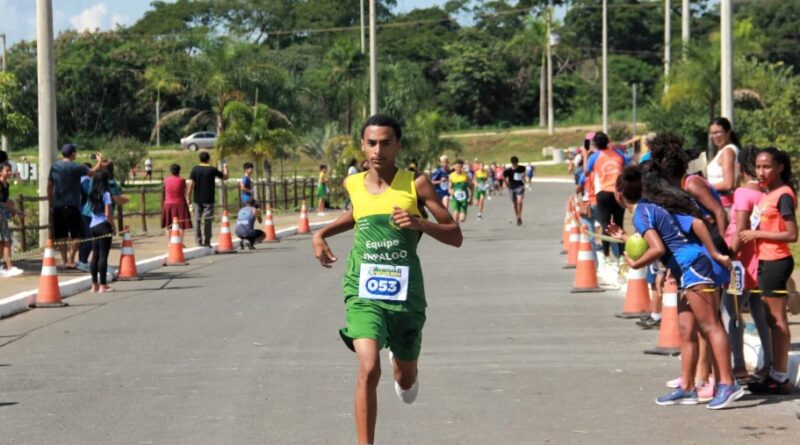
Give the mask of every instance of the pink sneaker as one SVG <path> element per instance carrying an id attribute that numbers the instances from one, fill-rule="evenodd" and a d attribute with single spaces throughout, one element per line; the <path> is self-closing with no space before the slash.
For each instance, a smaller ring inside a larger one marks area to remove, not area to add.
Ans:
<path id="1" fill-rule="evenodd" d="M 675 389 L 676 388 L 681 387 L 682 381 L 682 379 L 683 378 L 679 377 L 677 378 L 666 382 L 666 387 Z"/>
<path id="2" fill-rule="evenodd" d="M 715 392 L 715 385 L 713 381 L 709 382 L 705 382 L 701 385 L 697 387 L 698 402 L 702 403 L 706 403 L 713 400 Z"/>

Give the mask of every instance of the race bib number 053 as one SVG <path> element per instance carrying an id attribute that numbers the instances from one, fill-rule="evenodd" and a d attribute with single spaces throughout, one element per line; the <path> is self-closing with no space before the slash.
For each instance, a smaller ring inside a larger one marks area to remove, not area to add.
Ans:
<path id="1" fill-rule="evenodd" d="M 398 266 L 362 263 L 360 268 L 359 287 L 359 297 L 363 298 L 379 300 L 400 301 L 406 301 L 407 297 L 409 276 L 409 266 Z"/>

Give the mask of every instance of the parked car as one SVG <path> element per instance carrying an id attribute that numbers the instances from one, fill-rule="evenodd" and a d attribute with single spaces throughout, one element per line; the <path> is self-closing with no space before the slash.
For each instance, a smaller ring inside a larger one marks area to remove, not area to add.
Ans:
<path id="1" fill-rule="evenodd" d="M 216 143 L 216 135 L 212 132 L 197 132 L 179 140 L 180 142 L 181 148 L 196 151 L 201 148 L 213 148 Z"/>

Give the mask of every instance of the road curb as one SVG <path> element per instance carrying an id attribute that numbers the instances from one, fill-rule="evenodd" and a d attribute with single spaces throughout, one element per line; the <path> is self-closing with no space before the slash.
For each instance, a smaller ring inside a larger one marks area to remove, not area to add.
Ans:
<path id="1" fill-rule="evenodd" d="M 0 320 L 33 309 L 29 306 L 36 301 L 38 289 L 21 292 L 6 298 L 0 299 Z M 91 276 L 83 276 L 59 283 L 62 300 L 91 289 Z M 143 274 L 165 266 L 163 264 L 168 255 L 164 254 L 136 261 L 138 274 Z M 196 247 L 184 250 L 184 255 L 187 260 L 198 258 L 213 254 L 216 243 L 209 247 Z M 298 231 L 296 226 L 277 231 L 276 235 L 279 239 L 295 235 Z M 315 230 L 333 221 L 333 220 L 310 223 L 311 230 Z M 116 280 L 116 273 L 108 272 L 109 281 Z M 240 241 L 236 241 L 233 246 L 238 249 Z"/>

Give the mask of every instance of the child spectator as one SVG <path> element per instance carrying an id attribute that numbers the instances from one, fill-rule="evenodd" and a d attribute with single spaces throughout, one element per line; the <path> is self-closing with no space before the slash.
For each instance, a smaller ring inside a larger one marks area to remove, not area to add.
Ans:
<path id="1" fill-rule="evenodd" d="M 12 174 L 12 170 L 11 165 L 7 162 L 3 162 L 0 166 L 0 245 L 5 262 L 5 268 L 0 270 L 0 277 L 7 278 L 21 275 L 23 271 L 13 265 L 11 257 L 12 239 L 9 226 L 9 222 L 14 211 L 13 202 L 9 199 L 10 191 L 10 187 L 9 180 Z"/>

